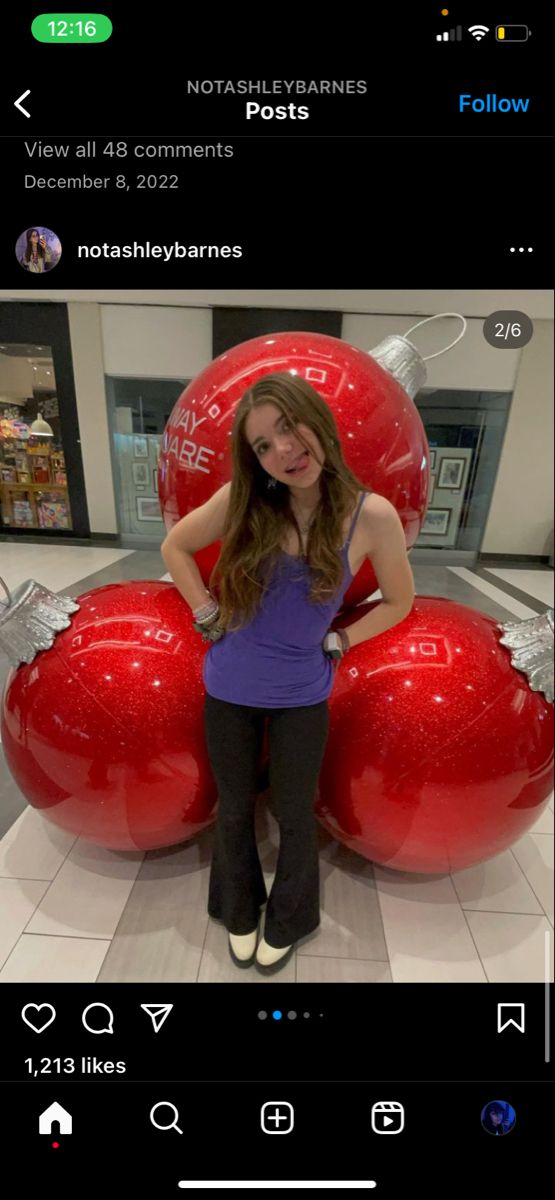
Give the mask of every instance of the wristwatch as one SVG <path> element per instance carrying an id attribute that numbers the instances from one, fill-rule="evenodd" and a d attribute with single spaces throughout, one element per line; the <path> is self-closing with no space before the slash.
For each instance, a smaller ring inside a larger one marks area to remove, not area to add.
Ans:
<path id="1" fill-rule="evenodd" d="M 333 630 L 329 632 L 324 639 L 323 644 L 324 652 L 330 657 L 334 659 L 341 660 L 345 653 L 349 650 L 350 646 L 347 633 L 343 628 L 339 630 Z"/>

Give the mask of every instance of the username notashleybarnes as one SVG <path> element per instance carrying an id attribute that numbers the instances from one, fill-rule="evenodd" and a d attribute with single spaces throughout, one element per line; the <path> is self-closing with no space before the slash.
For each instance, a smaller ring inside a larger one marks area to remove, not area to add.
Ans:
<path id="1" fill-rule="evenodd" d="M 149 242 L 142 244 L 135 241 L 133 244 L 113 245 L 106 243 L 99 245 L 77 245 L 77 254 L 78 258 L 163 258 L 166 262 L 173 258 L 239 258 L 243 256 L 243 247 L 239 245 L 184 245 L 177 242 L 167 245 L 154 244 Z"/>

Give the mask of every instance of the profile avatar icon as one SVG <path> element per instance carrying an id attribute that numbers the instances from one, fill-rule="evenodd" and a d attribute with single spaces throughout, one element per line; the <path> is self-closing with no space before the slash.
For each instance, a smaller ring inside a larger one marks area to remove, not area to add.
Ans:
<path id="1" fill-rule="evenodd" d="M 51 270 L 58 264 L 62 251 L 60 240 L 54 232 L 46 227 L 30 227 L 21 234 L 16 243 L 15 251 L 19 264 L 27 271 L 34 274 L 40 274 Z"/>
<path id="2" fill-rule="evenodd" d="M 481 1123 L 485 1131 L 495 1136 L 502 1136 L 510 1132 L 514 1126 L 516 1119 L 516 1114 L 514 1109 L 507 1101 L 491 1101 L 483 1109 L 481 1115 Z"/>

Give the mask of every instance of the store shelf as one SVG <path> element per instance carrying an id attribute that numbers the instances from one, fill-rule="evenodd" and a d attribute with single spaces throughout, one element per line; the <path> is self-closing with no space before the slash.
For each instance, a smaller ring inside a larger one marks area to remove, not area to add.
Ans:
<path id="1" fill-rule="evenodd" d="M 0 490 L 6 488 L 12 491 L 21 490 L 25 491 L 44 492 L 60 491 L 67 492 L 68 488 L 66 484 L 51 483 L 46 481 L 41 483 L 0 483 Z"/>
<path id="2" fill-rule="evenodd" d="M 1 527 L 28 529 L 68 529 L 72 527 L 67 483 L 52 482 L 49 478 L 38 481 L 32 477 L 39 471 L 46 473 L 65 472 L 65 463 L 62 451 L 47 452 L 44 447 L 23 449 L 19 446 L 13 448 L 4 441 L 1 447 L 0 467 L 3 474 L 27 474 L 30 478 L 22 481 L 15 478 L 9 479 L 3 478 L 0 482 L 0 499 Z M 38 465 L 38 458 L 44 460 Z"/>

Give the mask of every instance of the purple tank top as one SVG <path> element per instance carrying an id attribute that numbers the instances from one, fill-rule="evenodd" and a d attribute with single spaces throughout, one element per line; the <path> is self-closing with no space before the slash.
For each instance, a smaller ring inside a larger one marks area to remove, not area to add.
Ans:
<path id="1" fill-rule="evenodd" d="M 321 646 L 322 642 L 341 604 L 352 577 L 348 562 L 348 551 L 361 506 L 367 493 L 363 492 L 356 508 L 347 539 L 340 551 L 344 564 L 343 580 L 334 597 L 326 603 L 317 605 L 310 602 L 310 570 L 304 559 L 282 552 L 256 615 L 249 624 L 236 631 L 228 631 L 223 638 L 211 645 L 204 658 L 203 679 L 208 694 L 218 699 L 245 706 L 275 708 L 313 705 L 327 699 L 333 686 L 333 665 Z"/>

